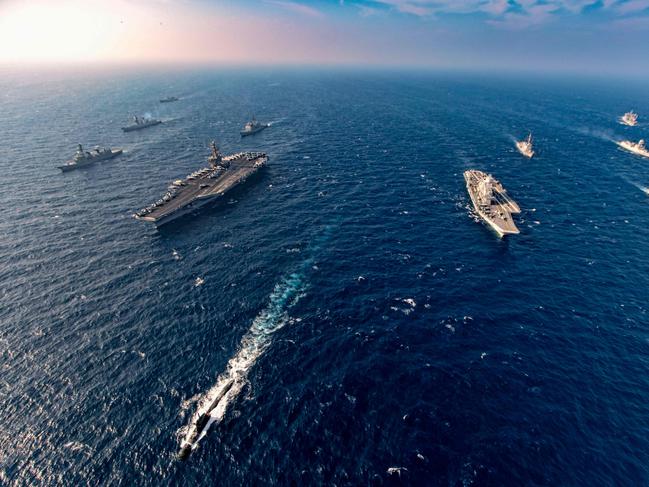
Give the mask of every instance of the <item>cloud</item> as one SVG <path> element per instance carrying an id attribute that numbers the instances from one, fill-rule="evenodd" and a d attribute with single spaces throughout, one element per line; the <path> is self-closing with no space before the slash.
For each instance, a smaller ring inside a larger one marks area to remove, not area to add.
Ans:
<path id="1" fill-rule="evenodd" d="M 381 5 L 385 8 L 398 12 L 423 17 L 431 17 L 448 14 L 477 15 L 487 16 L 487 22 L 493 25 L 503 25 L 511 27 L 523 27 L 540 24 L 563 15 L 581 15 L 590 10 L 608 11 L 614 18 L 637 14 L 649 13 L 649 0 L 372 0 L 371 5 Z M 364 8 L 369 8 L 368 2 L 361 0 L 355 1 Z"/>
<path id="2" fill-rule="evenodd" d="M 441 14 L 469 14 L 482 13 L 494 16 L 503 15 L 511 6 L 510 0 L 376 0 L 376 3 L 381 4 L 399 12 L 411 14 L 419 16 L 431 16 Z"/>
<path id="3" fill-rule="evenodd" d="M 323 17 L 324 15 L 322 12 L 314 8 L 304 4 L 287 0 L 264 0 L 264 3 L 271 5 L 273 5 L 292 12 L 311 17 Z"/>
<path id="4" fill-rule="evenodd" d="M 617 11 L 621 14 L 633 14 L 644 11 L 649 9 L 649 0 L 629 0 L 628 2 L 617 4 Z"/>

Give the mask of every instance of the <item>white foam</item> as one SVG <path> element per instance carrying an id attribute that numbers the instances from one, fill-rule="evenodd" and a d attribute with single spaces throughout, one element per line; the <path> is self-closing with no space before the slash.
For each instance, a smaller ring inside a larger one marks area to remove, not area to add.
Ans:
<path id="1" fill-rule="evenodd" d="M 410 298 L 406 298 L 401 300 L 413 308 L 416 307 L 416 303 L 414 299 Z"/>
<path id="2" fill-rule="evenodd" d="M 394 475 L 395 474 L 401 477 L 402 470 L 403 471 L 408 471 L 408 469 L 404 467 L 391 467 L 387 469 L 387 473 L 390 475 Z"/>
<path id="3" fill-rule="evenodd" d="M 275 286 L 267 306 L 253 321 L 252 325 L 241 341 L 238 351 L 229 361 L 224 372 L 218 376 L 216 383 L 204 396 L 190 422 L 190 426 L 179 433 L 185 433 L 180 446 L 191 445 L 193 450 L 205 436 L 213 424 L 221 422 L 231 402 L 236 399 L 247 382 L 248 372 L 271 343 L 272 335 L 290 321 L 287 310 L 294 305 L 303 296 L 304 282 L 304 275 L 294 273 Z M 201 432 L 197 431 L 196 424 L 199 418 L 207 413 L 211 417 Z"/>
<path id="4" fill-rule="evenodd" d="M 237 353 L 229 360 L 225 370 L 218 376 L 215 384 L 203 397 L 188 426 L 182 427 L 177 434 L 182 437 L 181 449 L 188 445 L 195 449 L 208 432 L 212 425 L 222 420 L 229 406 L 237 397 L 247 382 L 248 373 L 258 359 L 271 344 L 273 335 L 285 325 L 299 320 L 291 320 L 287 312 L 305 295 L 305 274 L 311 267 L 315 268 L 315 257 L 311 256 L 303 262 L 299 271 L 288 276 L 277 284 L 270 295 L 268 304 L 253 321 L 251 327 L 241 340 Z M 316 240 L 312 250 L 315 255 L 324 243 L 329 240 L 333 230 L 333 226 L 326 226 L 323 234 Z M 211 417 L 200 433 L 196 427 L 199 418 L 207 413 Z"/>

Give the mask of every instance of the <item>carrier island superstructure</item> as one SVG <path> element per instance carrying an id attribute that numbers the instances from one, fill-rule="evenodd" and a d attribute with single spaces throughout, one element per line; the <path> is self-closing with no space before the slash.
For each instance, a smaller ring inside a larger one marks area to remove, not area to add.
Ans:
<path id="1" fill-rule="evenodd" d="M 520 233 L 513 220 L 512 214 L 521 212 L 520 207 L 507 194 L 501 183 L 490 175 L 478 170 L 467 170 L 464 175 L 468 192 L 472 201 L 474 208 L 478 215 L 496 231 L 500 237 L 510 234 L 516 234 Z"/>
<path id="2" fill-rule="evenodd" d="M 221 155 L 215 143 L 210 142 L 211 153 L 208 159 L 209 166 L 194 172 L 185 178 L 174 181 L 169 187 L 167 192 L 162 198 L 151 205 L 135 213 L 134 217 L 140 220 L 152 222 L 158 226 L 163 225 L 195 210 L 219 198 L 244 182 L 251 176 L 261 170 L 266 165 L 268 158 L 265 153 L 255 152 L 244 152 L 226 156 Z"/>

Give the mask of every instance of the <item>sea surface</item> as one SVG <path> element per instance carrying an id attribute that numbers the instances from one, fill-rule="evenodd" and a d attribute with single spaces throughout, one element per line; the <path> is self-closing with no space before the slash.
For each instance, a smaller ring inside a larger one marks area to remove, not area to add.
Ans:
<path id="1" fill-rule="evenodd" d="M 649 161 L 619 150 L 613 140 L 649 138 L 649 85 L 635 82 L 454 73 L 334 70 L 93 70 L 2 70 L 0 84 L 0 484 L 5 485 L 525 485 L 649 485 L 649 194 Z M 267 170 L 217 204 L 159 230 L 131 214 L 161 197 L 170 182 L 205 166 L 213 138 L 225 153 L 257 149 L 270 155 Z M 501 240 L 473 214 L 461 174 L 470 167 L 493 173 L 521 206 L 520 235 Z M 237 385 L 219 406 L 219 416 L 186 462 L 176 460 L 178 448 L 203 399 L 230 378 Z M 125 148 L 124 156 L 64 175 L 56 168 L 72 156 L 77 143 Z M 164 124 L 125 135 L 120 129 L 132 114 L 160 117 Z M 514 141 L 530 132 L 535 136 L 537 156 L 528 161 L 515 151 Z M 238 130 L 253 115 L 272 127 L 241 140 Z M 615 118 L 633 108 L 641 115 L 637 128 L 620 126 Z M 181 100 L 161 105 L 157 99 L 172 94 Z"/>

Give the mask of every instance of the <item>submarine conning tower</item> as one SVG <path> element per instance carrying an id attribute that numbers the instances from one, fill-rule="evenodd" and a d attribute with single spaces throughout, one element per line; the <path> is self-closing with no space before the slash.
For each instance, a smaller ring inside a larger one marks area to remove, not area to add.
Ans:
<path id="1" fill-rule="evenodd" d="M 214 167 L 218 166 L 222 161 L 222 156 L 215 142 L 216 141 L 211 141 L 209 145 L 211 152 L 210 156 L 208 158 L 208 162 Z"/>

